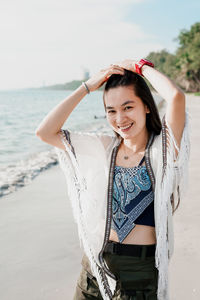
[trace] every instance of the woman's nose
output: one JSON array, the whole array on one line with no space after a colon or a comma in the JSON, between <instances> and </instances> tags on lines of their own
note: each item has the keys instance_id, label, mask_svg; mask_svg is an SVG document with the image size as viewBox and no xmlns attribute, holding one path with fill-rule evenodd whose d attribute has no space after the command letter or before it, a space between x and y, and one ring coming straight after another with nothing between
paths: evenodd
<instances>
[{"instance_id":1,"label":"woman's nose","mask_svg":"<svg viewBox=\"0 0 200 300\"><path fill-rule=\"evenodd\" d=\"M124 117L122 113L118 113L116 116L116 123L119 125L123 124L124 120Z\"/></svg>"}]
</instances>

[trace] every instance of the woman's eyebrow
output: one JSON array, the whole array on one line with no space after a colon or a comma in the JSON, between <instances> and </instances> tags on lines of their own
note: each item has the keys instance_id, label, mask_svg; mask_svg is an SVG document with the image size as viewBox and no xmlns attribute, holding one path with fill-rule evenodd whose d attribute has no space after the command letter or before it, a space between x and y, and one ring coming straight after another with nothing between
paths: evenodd
<instances>
[{"instance_id":1,"label":"woman's eyebrow","mask_svg":"<svg viewBox=\"0 0 200 300\"><path fill-rule=\"evenodd\" d=\"M129 100L127 101L122 104L121 105L121 106L125 106L127 104L132 103L136 103L136 102L132 100ZM115 107L110 106L106 106L106 109L112 109Z\"/></svg>"}]
</instances>

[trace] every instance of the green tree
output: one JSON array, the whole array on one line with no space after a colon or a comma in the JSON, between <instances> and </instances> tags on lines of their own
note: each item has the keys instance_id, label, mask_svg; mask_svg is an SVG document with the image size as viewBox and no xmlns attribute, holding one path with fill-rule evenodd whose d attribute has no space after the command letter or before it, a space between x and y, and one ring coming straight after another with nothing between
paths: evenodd
<instances>
[{"instance_id":1,"label":"green tree","mask_svg":"<svg viewBox=\"0 0 200 300\"><path fill-rule=\"evenodd\" d=\"M187 91L196 92L200 91L200 23L196 23L191 26L190 30L183 29L175 40L178 41L179 45L175 53L176 54L170 54L165 48L159 52L150 52L146 58L154 62L156 68L168 76L176 82L180 86Z\"/></svg>"},{"instance_id":2,"label":"green tree","mask_svg":"<svg viewBox=\"0 0 200 300\"><path fill-rule=\"evenodd\" d=\"M176 66L180 69L180 73L178 77L178 79L180 79L184 77L187 82L186 90L196 91L200 91L200 22L199 22L192 25L190 30L181 30L180 34L179 35L176 39L179 43L179 47L176 52L177 61Z\"/></svg>"},{"instance_id":3,"label":"green tree","mask_svg":"<svg viewBox=\"0 0 200 300\"><path fill-rule=\"evenodd\" d=\"M159 52L150 52L147 58L148 59L154 62L155 68L164 73L171 78L175 77L176 69L177 71L176 65L177 59L175 55L171 54L165 49L164 49Z\"/></svg>"}]
</instances>

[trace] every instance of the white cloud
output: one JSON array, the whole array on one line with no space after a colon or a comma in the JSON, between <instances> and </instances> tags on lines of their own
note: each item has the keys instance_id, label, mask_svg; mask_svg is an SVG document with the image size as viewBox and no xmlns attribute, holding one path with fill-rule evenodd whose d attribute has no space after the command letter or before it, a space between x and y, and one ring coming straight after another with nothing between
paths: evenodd
<instances>
[{"instance_id":1,"label":"white cloud","mask_svg":"<svg viewBox=\"0 0 200 300\"><path fill-rule=\"evenodd\" d=\"M0 75L1 89L18 87L39 86L45 80L46 84L65 82L82 76L82 66L88 67L92 74L101 68L113 62L128 58L132 58L136 59L146 55L151 51L161 50L163 46L158 43L155 36L143 31L140 25L126 22L125 17L130 5L134 5L137 10L140 3L148 0L125 0L121 1L115 0L84 0L66 1L46 0L24 1L26 0L12 1L7 1L0 4L0 34L1 38Z\"/></svg>"}]
</instances>

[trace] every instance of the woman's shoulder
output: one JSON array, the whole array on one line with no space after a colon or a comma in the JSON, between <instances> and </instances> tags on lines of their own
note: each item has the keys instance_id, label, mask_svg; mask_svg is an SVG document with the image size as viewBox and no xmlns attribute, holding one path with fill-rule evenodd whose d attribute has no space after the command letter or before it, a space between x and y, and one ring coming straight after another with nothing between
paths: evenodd
<instances>
[{"instance_id":1,"label":"woman's shoulder","mask_svg":"<svg viewBox=\"0 0 200 300\"><path fill-rule=\"evenodd\" d=\"M105 149L107 149L112 146L114 146L117 142L118 144L119 139L117 138L118 137L109 133L98 133L97 136L100 141L103 145Z\"/></svg>"},{"instance_id":2,"label":"woman's shoulder","mask_svg":"<svg viewBox=\"0 0 200 300\"><path fill-rule=\"evenodd\" d=\"M104 148L106 151L117 143L118 139L114 134L94 131L82 131L66 129L62 129L62 131L66 138L68 142L76 148L84 148L93 147L95 148L98 147L100 143Z\"/></svg>"}]
</instances>

